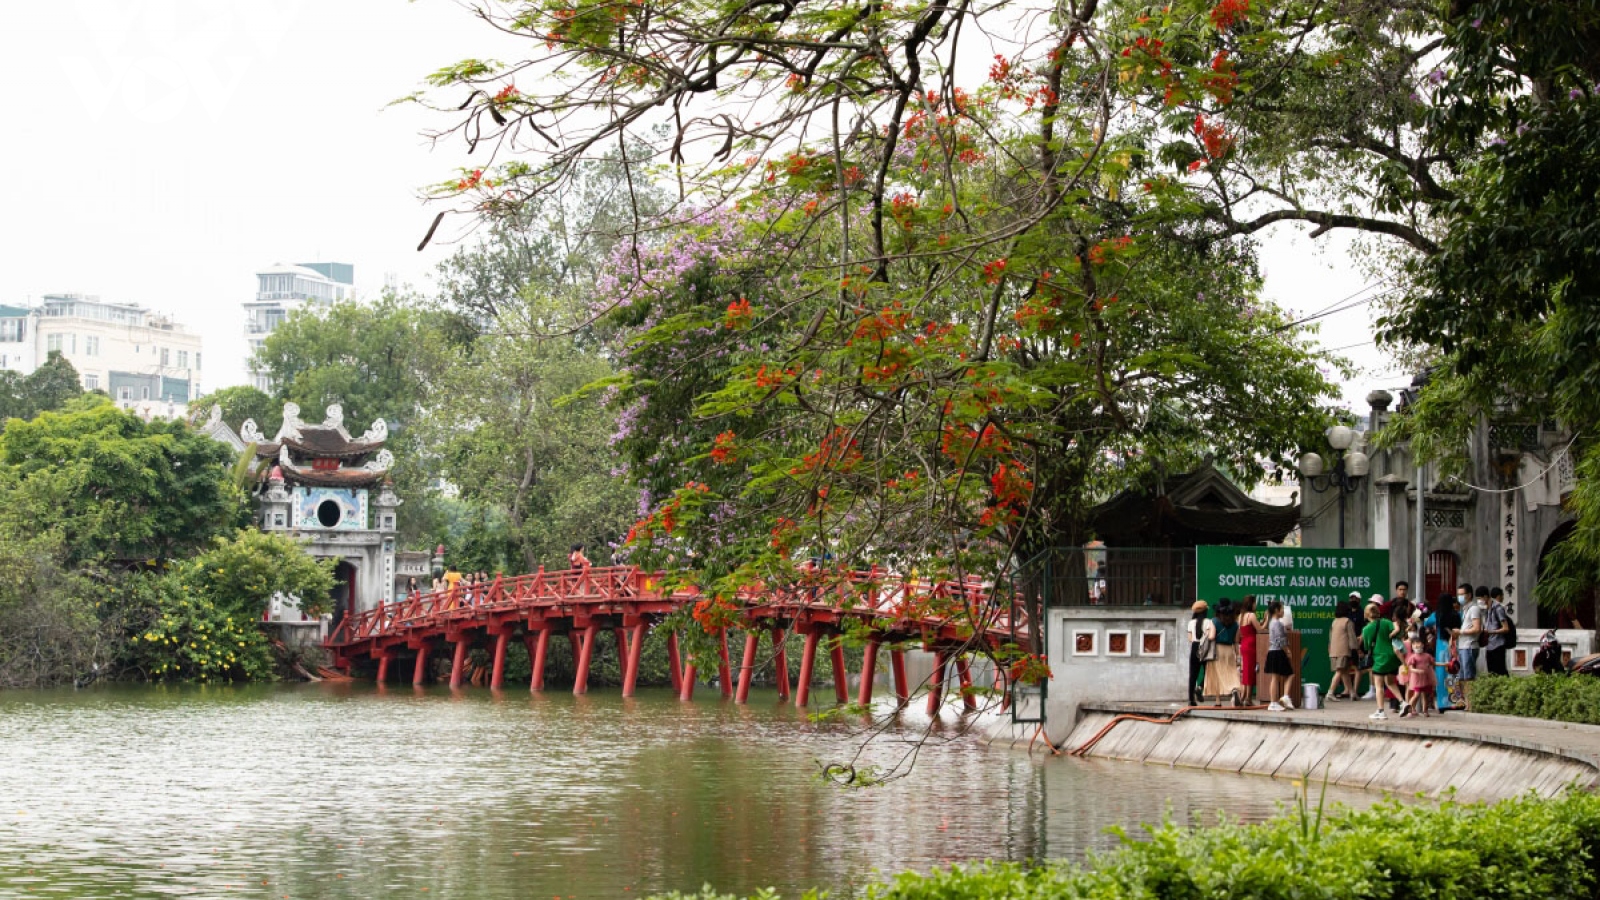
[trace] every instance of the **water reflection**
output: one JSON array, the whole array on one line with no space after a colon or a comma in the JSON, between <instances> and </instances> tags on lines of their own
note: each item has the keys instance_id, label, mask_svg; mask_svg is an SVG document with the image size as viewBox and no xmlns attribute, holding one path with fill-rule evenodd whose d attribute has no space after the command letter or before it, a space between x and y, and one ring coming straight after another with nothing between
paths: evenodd
<instances>
[{"instance_id":1,"label":"water reflection","mask_svg":"<svg viewBox=\"0 0 1600 900\"><path fill-rule=\"evenodd\" d=\"M739 893L771 884L791 896L816 885L847 896L880 874L974 859L1073 856L1116 842L1104 828L1223 810L1248 819L1266 815L1293 790L1283 782L1116 763L1044 758L991 748L946 727L921 747L912 775L869 790L840 789L819 779L819 760L847 759L859 745L849 728L814 725L772 695L755 694L747 708L708 698L684 705L663 690L628 701L604 692L588 695L318 685L241 688L132 688L0 695L0 844L10 851L0 865L0 889L79 897L215 896L358 898L429 894L450 898L625 897L710 884ZM909 713L903 729L868 745L859 763L890 767L927 724ZM1330 790L1331 796L1369 803L1369 795Z\"/></svg>"}]
</instances>

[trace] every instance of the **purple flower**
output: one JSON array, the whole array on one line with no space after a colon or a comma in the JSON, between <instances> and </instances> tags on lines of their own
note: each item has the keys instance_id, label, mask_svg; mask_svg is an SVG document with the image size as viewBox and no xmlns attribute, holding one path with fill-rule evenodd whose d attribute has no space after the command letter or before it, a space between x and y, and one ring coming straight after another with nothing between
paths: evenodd
<instances>
[{"instance_id":1,"label":"purple flower","mask_svg":"<svg viewBox=\"0 0 1600 900\"><path fill-rule=\"evenodd\" d=\"M1427 75L1430 83L1437 85L1442 83L1445 79L1445 73L1440 69L1435 69Z\"/></svg>"},{"instance_id":2,"label":"purple flower","mask_svg":"<svg viewBox=\"0 0 1600 900\"><path fill-rule=\"evenodd\" d=\"M1583 96L1583 92L1581 88L1576 88L1576 87L1569 90L1569 99L1574 100L1580 100Z\"/></svg>"},{"instance_id":3,"label":"purple flower","mask_svg":"<svg viewBox=\"0 0 1600 900\"><path fill-rule=\"evenodd\" d=\"M1507 143L1504 138L1497 135L1488 142L1490 146L1503 146Z\"/></svg>"}]
</instances>

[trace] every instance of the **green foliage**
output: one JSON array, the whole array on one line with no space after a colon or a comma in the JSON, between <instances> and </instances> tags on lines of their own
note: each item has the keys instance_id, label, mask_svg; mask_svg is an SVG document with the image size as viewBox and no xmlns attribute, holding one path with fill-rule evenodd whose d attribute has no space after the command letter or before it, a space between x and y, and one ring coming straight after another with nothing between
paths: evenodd
<instances>
[{"instance_id":1,"label":"green foliage","mask_svg":"<svg viewBox=\"0 0 1600 900\"><path fill-rule=\"evenodd\" d=\"M0 438L0 513L19 533L48 530L60 535L66 564L100 560L129 563L169 559L194 551L244 522L244 497L230 478L233 455L228 448L176 421L144 422L101 398L87 397L58 412L47 412L28 422L13 421Z\"/></svg>"},{"instance_id":2,"label":"green foliage","mask_svg":"<svg viewBox=\"0 0 1600 900\"><path fill-rule=\"evenodd\" d=\"M229 614L242 618L257 617L275 595L281 594L299 598L301 609L313 615L328 611L327 602L334 583L333 571L334 560L312 558L296 541L282 535L265 533L252 529L243 529L229 538L216 538L210 548L178 566L177 571L184 584L194 592L210 598Z\"/></svg>"},{"instance_id":3,"label":"green foliage","mask_svg":"<svg viewBox=\"0 0 1600 900\"><path fill-rule=\"evenodd\" d=\"M1479 678L1469 685L1471 707L1474 712L1519 716L1569 722L1600 725L1600 679L1586 675L1541 675L1524 677L1492 676Z\"/></svg>"},{"instance_id":4,"label":"green foliage","mask_svg":"<svg viewBox=\"0 0 1600 900\"><path fill-rule=\"evenodd\" d=\"M21 523L9 517L0 519L0 689L48 686L72 682L98 668L109 671L123 640L123 618L115 604L106 602L114 582L102 571L68 568L59 535L20 527Z\"/></svg>"},{"instance_id":5,"label":"green foliage","mask_svg":"<svg viewBox=\"0 0 1600 900\"><path fill-rule=\"evenodd\" d=\"M1600 105L1593 86L1600 77L1600 6L1591 0L1483 0L1452 5L1441 39L1443 61L1425 136L1430 151L1457 159L1461 177L1451 184L1452 198L1437 209L1438 249L1412 265L1413 286L1396 312L1382 322L1388 340L1435 346L1444 354L1413 420L1397 426L1418 439L1422 455L1449 458L1443 447L1460 442L1482 417L1504 414L1559 420L1576 438L1572 451L1582 474L1572 503L1581 520L1575 535L1559 545L1549 562L1553 577L1541 581L1535 597L1543 607L1568 606L1594 586L1600 561L1600 413L1600 356L1593 351L1600 328L1600 262L1592 251L1600 237Z\"/></svg>"},{"instance_id":6,"label":"green foliage","mask_svg":"<svg viewBox=\"0 0 1600 900\"><path fill-rule=\"evenodd\" d=\"M257 626L257 617L232 615L224 604L194 589L180 576L147 573L132 577L127 584L128 600L142 623L127 640L128 663L144 677L154 680L272 680L275 676L275 663L265 633Z\"/></svg>"},{"instance_id":7,"label":"green foliage","mask_svg":"<svg viewBox=\"0 0 1600 900\"><path fill-rule=\"evenodd\" d=\"M41 364L30 374L22 376L10 371L0 372L0 428L8 418L30 419L42 412L60 409L68 402L84 393L80 386L80 377L74 366L57 351L50 351L45 362Z\"/></svg>"},{"instance_id":8,"label":"green foliage","mask_svg":"<svg viewBox=\"0 0 1600 900\"><path fill-rule=\"evenodd\" d=\"M129 604L139 612L128 647L131 660L146 676L154 679L257 680L274 678L274 659L265 633L258 627L261 612L277 593L299 597L303 609L316 613L323 609L333 585L332 561L315 559L289 538L246 529L228 538L217 538L209 549L160 573L147 573L130 580Z\"/></svg>"},{"instance_id":9,"label":"green foliage","mask_svg":"<svg viewBox=\"0 0 1600 900\"><path fill-rule=\"evenodd\" d=\"M1594 898L1600 895L1593 861L1600 846L1600 796L1573 790L1553 800L1530 795L1491 805L1404 805L1392 800L1358 812L1340 808L1327 813L1319 830L1307 830L1292 812L1261 824L1184 827L1173 822L1151 828L1146 838L1084 864L1050 863L1035 867L990 863L953 867L925 875L908 873L866 890L871 900L1012 900L1146 898L1153 900L1248 897L1261 900L1435 898L1442 900L1469 895L1501 900L1545 898ZM708 887L699 898L721 898Z\"/></svg>"},{"instance_id":10,"label":"green foliage","mask_svg":"<svg viewBox=\"0 0 1600 900\"><path fill-rule=\"evenodd\" d=\"M238 434L245 420L254 420L263 434L270 438L277 433L282 421L282 401L268 395L253 386L244 385L223 388L189 403L190 421L203 423L214 406L221 406L223 421Z\"/></svg>"}]
</instances>

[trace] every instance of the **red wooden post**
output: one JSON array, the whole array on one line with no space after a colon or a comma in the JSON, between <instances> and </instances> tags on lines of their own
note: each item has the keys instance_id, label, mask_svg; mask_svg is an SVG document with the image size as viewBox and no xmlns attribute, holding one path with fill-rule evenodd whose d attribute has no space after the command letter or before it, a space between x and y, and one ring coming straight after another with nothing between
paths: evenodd
<instances>
[{"instance_id":1,"label":"red wooden post","mask_svg":"<svg viewBox=\"0 0 1600 900\"><path fill-rule=\"evenodd\" d=\"M668 636L667 646L670 683L674 692L680 692L682 688L681 660L676 632L672 630Z\"/></svg>"},{"instance_id":2,"label":"red wooden post","mask_svg":"<svg viewBox=\"0 0 1600 900\"><path fill-rule=\"evenodd\" d=\"M971 692L972 682L970 662L965 656L957 658L955 665L961 690L964 709L971 711L976 709L977 704L975 695Z\"/></svg>"},{"instance_id":3,"label":"red wooden post","mask_svg":"<svg viewBox=\"0 0 1600 900\"><path fill-rule=\"evenodd\" d=\"M463 637L455 642L450 681L450 687L453 689L461 687L464 671L464 667L469 641Z\"/></svg>"},{"instance_id":4,"label":"red wooden post","mask_svg":"<svg viewBox=\"0 0 1600 900\"><path fill-rule=\"evenodd\" d=\"M625 628L619 626L613 629L613 634L619 670L619 674L625 672L626 665L627 647L625 632Z\"/></svg>"},{"instance_id":5,"label":"red wooden post","mask_svg":"<svg viewBox=\"0 0 1600 900\"><path fill-rule=\"evenodd\" d=\"M719 689L724 700L729 699L733 694L732 675L727 640L726 629L719 629L718 640L719 666Z\"/></svg>"},{"instance_id":6,"label":"red wooden post","mask_svg":"<svg viewBox=\"0 0 1600 900\"><path fill-rule=\"evenodd\" d=\"M813 631L806 634L795 696L796 707L804 707L808 706L811 679L814 668L817 645L821 635L817 632Z\"/></svg>"},{"instance_id":7,"label":"red wooden post","mask_svg":"<svg viewBox=\"0 0 1600 900\"><path fill-rule=\"evenodd\" d=\"M858 690L857 700L858 704L866 706L872 703L876 664L879 646L879 642L875 640L869 640L864 648L861 681Z\"/></svg>"},{"instance_id":8,"label":"red wooden post","mask_svg":"<svg viewBox=\"0 0 1600 900\"><path fill-rule=\"evenodd\" d=\"M788 700L790 695L790 685L785 646L785 634L782 628L772 628L771 636L775 651L774 658L778 692L780 700Z\"/></svg>"},{"instance_id":9,"label":"red wooden post","mask_svg":"<svg viewBox=\"0 0 1600 900\"><path fill-rule=\"evenodd\" d=\"M844 704L848 702L848 689L847 674L844 651L841 637L836 635L831 638L831 648L830 652L836 698L837 704Z\"/></svg>"},{"instance_id":10,"label":"red wooden post","mask_svg":"<svg viewBox=\"0 0 1600 900\"><path fill-rule=\"evenodd\" d=\"M894 691L898 704L903 707L909 703L910 695L909 685L906 671L904 651L897 649L891 649L891 669Z\"/></svg>"},{"instance_id":11,"label":"red wooden post","mask_svg":"<svg viewBox=\"0 0 1600 900\"><path fill-rule=\"evenodd\" d=\"M530 685L530 691L543 691L545 687L545 671L550 633L550 629L546 628L538 632L532 656L532 673Z\"/></svg>"},{"instance_id":12,"label":"red wooden post","mask_svg":"<svg viewBox=\"0 0 1600 900\"><path fill-rule=\"evenodd\" d=\"M634 697L642 650L642 645L645 639L645 626L642 622L629 628L631 635L627 643L627 655L624 670L623 697Z\"/></svg>"},{"instance_id":13,"label":"red wooden post","mask_svg":"<svg viewBox=\"0 0 1600 900\"><path fill-rule=\"evenodd\" d=\"M578 656L575 680L573 691L575 695L585 694L587 690L587 684L593 651L598 631L598 625L591 623L582 632L581 646Z\"/></svg>"},{"instance_id":14,"label":"red wooden post","mask_svg":"<svg viewBox=\"0 0 1600 900\"><path fill-rule=\"evenodd\" d=\"M493 659L493 666L490 685L491 689L500 690L503 686L503 677L506 651L510 635L508 631L503 631L496 635Z\"/></svg>"},{"instance_id":15,"label":"red wooden post","mask_svg":"<svg viewBox=\"0 0 1600 900\"><path fill-rule=\"evenodd\" d=\"M417 656L415 660L413 682L414 686L422 686L425 682L426 671L429 649L428 645L424 643L418 650Z\"/></svg>"},{"instance_id":16,"label":"red wooden post","mask_svg":"<svg viewBox=\"0 0 1600 900\"><path fill-rule=\"evenodd\" d=\"M378 670L376 680L377 684L382 684L386 682L390 659L390 655L386 653L379 656Z\"/></svg>"},{"instance_id":17,"label":"red wooden post","mask_svg":"<svg viewBox=\"0 0 1600 900\"><path fill-rule=\"evenodd\" d=\"M738 686L735 701L741 704L747 703L755 661L758 638L758 632L753 629L746 632L745 644L738 681Z\"/></svg>"},{"instance_id":18,"label":"red wooden post","mask_svg":"<svg viewBox=\"0 0 1600 900\"><path fill-rule=\"evenodd\" d=\"M695 664L691 661L684 666L681 678L681 689L679 695L680 701L692 701L697 674Z\"/></svg>"},{"instance_id":19,"label":"red wooden post","mask_svg":"<svg viewBox=\"0 0 1600 900\"><path fill-rule=\"evenodd\" d=\"M927 714L931 717L937 717L943 700L943 687L945 671L947 664L947 654L941 651L935 653L935 664L930 680L927 702Z\"/></svg>"}]
</instances>

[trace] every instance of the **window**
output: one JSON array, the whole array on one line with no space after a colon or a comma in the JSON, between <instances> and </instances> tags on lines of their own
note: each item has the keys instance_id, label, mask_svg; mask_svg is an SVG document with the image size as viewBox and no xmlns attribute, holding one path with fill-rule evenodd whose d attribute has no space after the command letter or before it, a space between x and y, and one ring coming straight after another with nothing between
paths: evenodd
<instances>
[{"instance_id":1,"label":"window","mask_svg":"<svg viewBox=\"0 0 1600 900\"><path fill-rule=\"evenodd\" d=\"M99 356L99 340L98 336L85 336L85 354L91 356Z\"/></svg>"},{"instance_id":2,"label":"window","mask_svg":"<svg viewBox=\"0 0 1600 900\"><path fill-rule=\"evenodd\" d=\"M148 400L150 397L150 388L147 386L143 386L141 389L141 400Z\"/></svg>"},{"instance_id":3,"label":"window","mask_svg":"<svg viewBox=\"0 0 1600 900\"><path fill-rule=\"evenodd\" d=\"M201 368L201 353L198 351L196 351L194 357L194 368L197 370Z\"/></svg>"},{"instance_id":4,"label":"window","mask_svg":"<svg viewBox=\"0 0 1600 900\"><path fill-rule=\"evenodd\" d=\"M25 335L25 323L23 319L12 318L0 320L0 341L9 342L19 342L23 340Z\"/></svg>"},{"instance_id":5,"label":"window","mask_svg":"<svg viewBox=\"0 0 1600 900\"><path fill-rule=\"evenodd\" d=\"M164 367L168 366L170 363L169 352L169 348L161 348L160 353L160 365Z\"/></svg>"},{"instance_id":6,"label":"window","mask_svg":"<svg viewBox=\"0 0 1600 900\"><path fill-rule=\"evenodd\" d=\"M63 349L63 335L59 334L48 334L46 340L47 352L61 352Z\"/></svg>"},{"instance_id":7,"label":"window","mask_svg":"<svg viewBox=\"0 0 1600 900\"><path fill-rule=\"evenodd\" d=\"M99 386L99 380L97 375L93 374L85 374L83 377L83 386L86 391L98 390Z\"/></svg>"},{"instance_id":8,"label":"window","mask_svg":"<svg viewBox=\"0 0 1600 900\"><path fill-rule=\"evenodd\" d=\"M118 389L118 399L122 401L131 401L132 397L131 388L127 387L122 387Z\"/></svg>"},{"instance_id":9,"label":"window","mask_svg":"<svg viewBox=\"0 0 1600 900\"><path fill-rule=\"evenodd\" d=\"M183 369L188 368L188 360L189 352L186 350L179 350L177 354L177 361L178 368Z\"/></svg>"}]
</instances>

